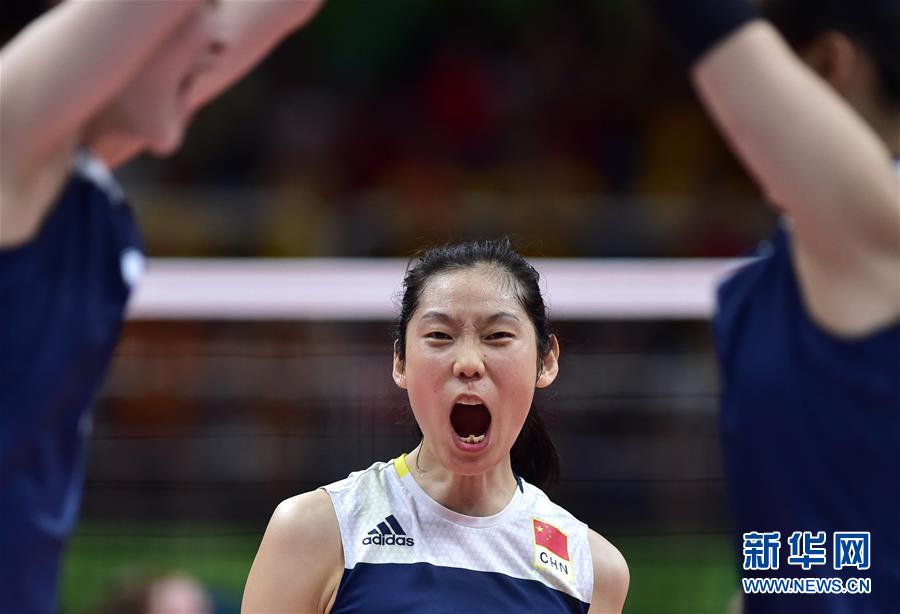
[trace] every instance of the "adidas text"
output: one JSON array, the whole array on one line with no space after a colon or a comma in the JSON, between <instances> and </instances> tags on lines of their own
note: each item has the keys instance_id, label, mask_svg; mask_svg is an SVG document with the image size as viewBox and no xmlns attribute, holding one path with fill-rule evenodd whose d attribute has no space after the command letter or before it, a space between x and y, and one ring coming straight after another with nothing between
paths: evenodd
<instances>
[{"instance_id":1,"label":"adidas text","mask_svg":"<svg viewBox=\"0 0 900 614\"><path fill-rule=\"evenodd\" d=\"M362 540L362 545L394 545L411 547L414 546L414 538L400 535L383 535L380 534L366 537Z\"/></svg>"}]
</instances>

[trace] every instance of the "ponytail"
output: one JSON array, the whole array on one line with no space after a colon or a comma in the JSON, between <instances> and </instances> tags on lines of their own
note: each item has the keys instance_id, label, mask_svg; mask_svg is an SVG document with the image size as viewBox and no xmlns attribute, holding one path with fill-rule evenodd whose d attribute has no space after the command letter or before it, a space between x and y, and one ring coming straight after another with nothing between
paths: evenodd
<instances>
[{"instance_id":1,"label":"ponytail","mask_svg":"<svg viewBox=\"0 0 900 614\"><path fill-rule=\"evenodd\" d=\"M559 456L550 436L546 426L536 406L532 404L521 431L511 450L511 461L513 472L528 482L542 489L557 483L560 473L560 463Z\"/></svg>"}]
</instances>

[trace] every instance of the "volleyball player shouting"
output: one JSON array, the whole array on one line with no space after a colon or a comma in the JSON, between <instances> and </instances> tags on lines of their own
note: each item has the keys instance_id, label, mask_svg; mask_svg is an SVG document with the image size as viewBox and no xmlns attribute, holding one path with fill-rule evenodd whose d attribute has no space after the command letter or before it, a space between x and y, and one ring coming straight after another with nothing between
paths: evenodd
<instances>
[{"instance_id":1,"label":"volleyball player shouting","mask_svg":"<svg viewBox=\"0 0 900 614\"><path fill-rule=\"evenodd\" d=\"M799 59L771 23L758 18L754 6L741 0L650 0L652 6L690 54L693 81L709 111L770 200L785 213L781 230L756 261L739 270L720 287L715 332L723 382L722 428L725 465L741 546L767 533L781 543L768 569L742 559L747 576L871 580L871 594L747 594L746 612L896 612L900 604L900 218L900 184L890 159L900 157L900 3L895 0L768 0L758 3L795 48ZM842 552L837 533L857 534L857 550Z\"/></svg>"},{"instance_id":2,"label":"volleyball player shouting","mask_svg":"<svg viewBox=\"0 0 900 614\"><path fill-rule=\"evenodd\" d=\"M132 216L109 170L144 149L162 156L176 150L193 112L254 65L276 42L310 18L321 2L159 0L152 2L71 0L58 5L19 33L0 53L3 80L0 95L0 419L0 612L54 612L61 549L77 518L83 478L83 448L90 422L88 409L107 366L120 329L124 307L142 264L141 243Z\"/></svg>"},{"instance_id":3,"label":"volleyball player shouting","mask_svg":"<svg viewBox=\"0 0 900 614\"><path fill-rule=\"evenodd\" d=\"M423 438L418 448L389 462L380 462L341 481L282 502L275 511L250 572L243 599L243 612L587 612L621 612L629 582L627 564L613 545L551 501L538 487L558 472L556 451L532 403L535 389L551 385L558 372L559 345L550 330L536 271L505 242L484 242L427 250L407 273L394 351L393 378L405 390Z\"/></svg>"}]
</instances>

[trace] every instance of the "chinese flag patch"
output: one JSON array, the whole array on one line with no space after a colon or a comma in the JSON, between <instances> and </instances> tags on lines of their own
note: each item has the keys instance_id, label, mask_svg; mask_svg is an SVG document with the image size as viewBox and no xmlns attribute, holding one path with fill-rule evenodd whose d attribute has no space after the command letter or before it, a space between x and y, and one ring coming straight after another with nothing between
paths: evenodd
<instances>
[{"instance_id":1,"label":"chinese flag patch","mask_svg":"<svg viewBox=\"0 0 900 614\"><path fill-rule=\"evenodd\" d=\"M556 556L565 561L569 561L568 546L567 536L554 526L533 518L533 528L535 545L544 547Z\"/></svg>"}]
</instances>

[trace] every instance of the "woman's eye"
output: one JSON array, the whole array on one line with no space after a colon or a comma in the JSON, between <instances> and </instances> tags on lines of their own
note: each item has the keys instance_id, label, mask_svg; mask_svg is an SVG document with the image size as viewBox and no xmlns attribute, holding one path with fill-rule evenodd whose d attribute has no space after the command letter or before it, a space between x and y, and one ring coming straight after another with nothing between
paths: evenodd
<instances>
[{"instance_id":1,"label":"woman's eye","mask_svg":"<svg viewBox=\"0 0 900 614\"><path fill-rule=\"evenodd\" d=\"M504 331L501 331L490 334L492 335L487 336L486 340L498 340L502 339L511 338L514 336L511 332Z\"/></svg>"},{"instance_id":2,"label":"woman's eye","mask_svg":"<svg viewBox=\"0 0 900 614\"><path fill-rule=\"evenodd\" d=\"M436 331L426 333L425 337L430 339L443 340L449 340L452 338L447 334L442 332Z\"/></svg>"}]
</instances>

